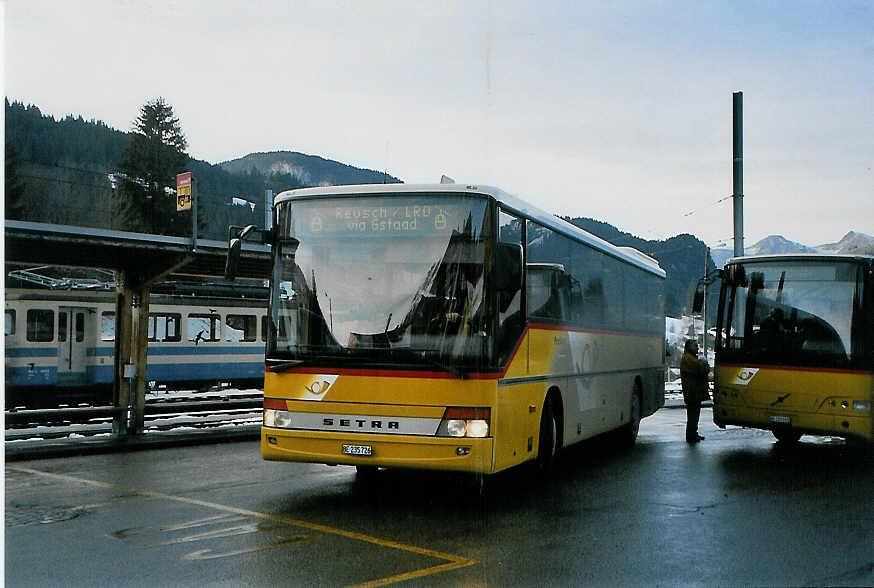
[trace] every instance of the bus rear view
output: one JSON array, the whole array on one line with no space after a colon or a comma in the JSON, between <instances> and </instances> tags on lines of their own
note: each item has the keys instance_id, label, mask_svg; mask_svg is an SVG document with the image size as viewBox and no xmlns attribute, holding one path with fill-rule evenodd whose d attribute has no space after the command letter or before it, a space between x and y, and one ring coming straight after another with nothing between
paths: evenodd
<instances>
[{"instance_id":1,"label":"bus rear view","mask_svg":"<svg viewBox=\"0 0 874 588\"><path fill-rule=\"evenodd\" d=\"M872 396L874 389L874 283L872 276L874 258L862 256L786 255L731 259L725 266L719 309L716 348L716 391L714 399L714 422L721 427L731 424L772 430L779 441L794 442L803 434L830 435L871 442L874 438L872 419Z\"/></svg>"}]
</instances>

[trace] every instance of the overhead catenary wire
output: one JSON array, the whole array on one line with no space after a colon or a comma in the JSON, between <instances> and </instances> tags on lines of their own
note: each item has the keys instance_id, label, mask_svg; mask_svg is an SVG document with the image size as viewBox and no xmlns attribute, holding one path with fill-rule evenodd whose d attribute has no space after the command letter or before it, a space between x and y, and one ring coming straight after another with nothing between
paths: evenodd
<instances>
[{"instance_id":1,"label":"overhead catenary wire","mask_svg":"<svg viewBox=\"0 0 874 588\"><path fill-rule=\"evenodd\" d=\"M683 214L682 217L687 217L692 215L703 210L710 208L719 204L733 197L733 195L730 195L723 197L712 203L707 205L690 211Z\"/></svg>"}]
</instances>

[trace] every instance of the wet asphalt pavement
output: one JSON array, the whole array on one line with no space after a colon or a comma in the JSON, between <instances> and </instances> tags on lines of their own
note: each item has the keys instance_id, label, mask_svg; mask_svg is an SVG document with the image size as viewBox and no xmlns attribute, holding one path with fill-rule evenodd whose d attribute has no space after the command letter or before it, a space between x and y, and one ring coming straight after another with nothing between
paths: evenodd
<instances>
[{"instance_id":1,"label":"wet asphalt pavement","mask_svg":"<svg viewBox=\"0 0 874 588\"><path fill-rule=\"evenodd\" d=\"M851 447L836 439L805 437L796 448L780 448L768 432L733 428L722 431L713 427L709 408L701 412L703 442L694 446L684 443L684 410L664 409L642 422L640 439L632 450L616 449L609 438L593 440L565 452L554 476L544 479L527 466L489 478L482 496L474 478L436 473L381 471L370 481L357 480L354 468L263 462L253 441L13 462L5 465L5 579L7 586L79 586L400 585L433 586L874 585L874 458L871 451Z\"/></svg>"}]
</instances>

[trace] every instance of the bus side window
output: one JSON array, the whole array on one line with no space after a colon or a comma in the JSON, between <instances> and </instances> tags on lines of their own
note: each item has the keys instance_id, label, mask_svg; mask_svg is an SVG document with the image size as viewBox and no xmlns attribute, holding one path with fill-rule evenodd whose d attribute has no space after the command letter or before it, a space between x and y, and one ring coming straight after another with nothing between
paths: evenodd
<instances>
[{"instance_id":1,"label":"bus side window","mask_svg":"<svg viewBox=\"0 0 874 588\"><path fill-rule=\"evenodd\" d=\"M570 303L569 318L575 325L582 321L583 313L583 295L581 283L572 276L568 276L569 284L569 301Z\"/></svg>"},{"instance_id":2,"label":"bus side window","mask_svg":"<svg viewBox=\"0 0 874 588\"><path fill-rule=\"evenodd\" d=\"M572 319L571 288L571 280L569 274L562 272L556 276L556 291L559 303L559 312L558 319L564 323L569 323Z\"/></svg>"},{"instance_id":3,"label":"bus side window","mask_svg":"<svg viewBox=\"0 0 874 588\"><path fill-rule=\"evenodd\" d=\"M533 267L529 265L527 268L526 287L528 315L532 319L543 319L549 321L557 321L566 320L569 313L568 304L568 284L562 273L553 269Z\"/></svg>"},{"instance_id":4,"label":"bus side window","mask_svg":"<svg viewBox=\"0 0 874 588\"><path fill-rule=\"evenodd\" d=\"M501 211L499 221L499 242L497 248L495 275L498 309L498 326L495 350L499 363L503 364L509 359L509 355L521 335L523 327L522 304L523 262L522 233L523 225L521 219Z\"/></svg>"}]
</instances>

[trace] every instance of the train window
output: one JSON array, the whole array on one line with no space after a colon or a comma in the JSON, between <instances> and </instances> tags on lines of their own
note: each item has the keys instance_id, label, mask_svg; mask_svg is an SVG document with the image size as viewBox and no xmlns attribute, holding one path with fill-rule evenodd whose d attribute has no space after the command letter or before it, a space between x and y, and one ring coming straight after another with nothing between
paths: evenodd
<instances>
[{"instance_id":1,"label":"train window","mask_svg":"<svg viewBox=\"0 0 874 588\"><path fill-rule=\"evenodd\" d=\"M220 340L221 330L221 317L217 314L190 314L188 317L188 341L194 342L196 346L201 342L212 342Z\"/></svg>"},{"instance_id":2,"label":"train window","mask_svg":"<svg viewBox=\"0 0 874 588\"><path fill-rule=\"evenodd\" d=\"M54 313L52 310L32 309L27 311L26 321L27 325L27 341L34 342L51 342L54 338Z\"/></svg>"},{"instance_id":3,"label":"train window","mask_svg":"<svg viewBox=\"0 0 874 588\"><path fill-rule=\"evenodd\" d=\"M176 342L181 341L181 333L180 328L181 318L181 314L150 313L149 317L148 334L148 340L151 342Z\"/></svg>"},{"instance_id":4,"label":"train window","mask_svg":"<svg viewBox=\"0 0 874 588\"><path fill-rule=\"evenodd\" d=\"M76 343L84 341L85 329L84 313L78 312L80 313L76 313L75 335L75 339Z\"/></svg>"},{"instance_id":5,"label":"train window","mask_svg":"<svg viewBox=\"0 0 874 588\"><path fill-rule=\"evenodd\" d=\"M6 309L5 312L4 329L5 327L5 335L14 335L16 331L16 311L13 309Z\"/></svg>"},{"instance_id":6,"label":"train window","mask_svg":"<svg viewBox=\"0 0 874 588\"><path fill-rule=\"evenodd\" d=\"M225 324L226 326L225 337L225 341L238 342L242 341L247 342L255 341L257 337L257 317L254 315L227 315Z\"/></svg>"},{"instance_id":7,"label":"train window","mask_svg":"<svg viewBox=\"0 0 874 588\"><path fill-rule=\"evenodd\" d=\"M261 340L265 343L267 340L267 336L269 327L268 316L261 316ZM287 339L287 334L286 321L281 321L280 326L280 339Z\"/></svg>"},{"instance_id":8,"label":"train window","mask_svg":"<svg viewBox=\"0 0 874 588\"><path fill-rule=\"evenodd\" d=\"M115 312L103 312L101 316L101 341L115 341Z\"/></svg>"},{"instance_id":9,"label":"train window","mask_svg":"<svg viewBox=\"0 0 874 588\"><path fill-rule=\"evenodd\" d=\"M58 342L66 342L67 340L68 321L67 316L67 312L58 312Z\"/></svg>"}]
</instances>

